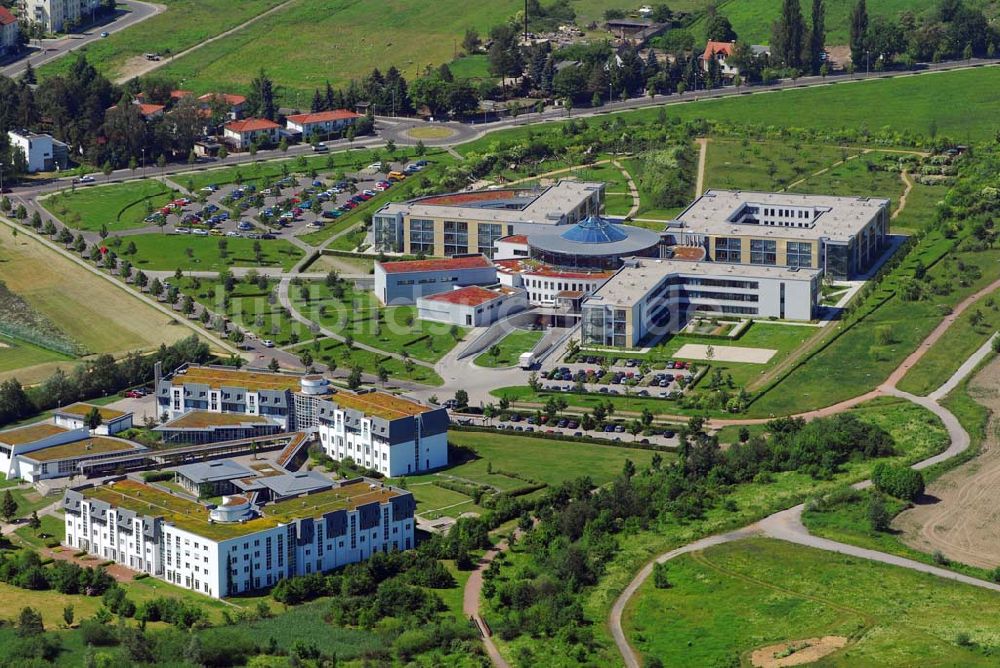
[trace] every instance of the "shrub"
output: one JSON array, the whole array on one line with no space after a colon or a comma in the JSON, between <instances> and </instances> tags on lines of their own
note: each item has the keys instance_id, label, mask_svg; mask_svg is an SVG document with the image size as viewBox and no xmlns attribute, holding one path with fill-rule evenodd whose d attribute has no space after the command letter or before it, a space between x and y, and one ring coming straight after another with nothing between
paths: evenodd
<instances>
[{"instance_id":1,"label":"shrub","mask_svg":"<svg viewBox=\"0 0 1000 668\"><path fill-rule=\"evenodd\" d=\"M867 513L870 525L872 530L878 532L884 532L889 529L891 518L887 509L883 498L881 494L875 493L870 498L868 504Z\"/></svg>"},{"instance_id":2,"label":"shrub","mask_svg":"<svg viewBox=\"0 0 1000 668\"><path fill-rule=\"evenodd\" d=\"M904 500L914 500L924 493L924 480L921 472L905 466L889 464L885 462L881 462L874 467L872 478L875 488L879 491Z\"/></svg>"},{"instance_id":3,"label":"shrub","mask_svg":"<svg viewBox=\"0 0 1000 668\"><path fill-rule=\"evenodd\" d=\"M668 565L665 563L655 563L653 569L654 586L658 589L667 589L672 586L668 577Z\"/></svg>"},{"instance_id":4,"label":"shrub","mask_svg":"<svg viewBox=\"0 0 1000 668\"><path fill-rule=\"evenodd\" d=\"M118 639L113 628L94 620L85 620L80 623L79 628L84 643L88 645L99 646L110 646L118 644Z\"/></svg>"}]
</instances>

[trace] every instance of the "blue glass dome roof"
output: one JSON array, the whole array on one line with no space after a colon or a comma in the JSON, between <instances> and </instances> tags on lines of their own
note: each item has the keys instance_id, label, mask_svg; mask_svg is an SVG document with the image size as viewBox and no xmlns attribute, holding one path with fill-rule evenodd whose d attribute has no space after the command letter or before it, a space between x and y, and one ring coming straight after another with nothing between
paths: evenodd
<instances>
[{"instance_id":1,"label":"blue glass dome roof","mask_svg":"<svg viewBox=\"0 0 1000 668\"><path fill-rule=\"evenodd\" d=\"M610 222L597 216L591 216L572 227L560 235L562 239L573 242L589 244L601 244L619 242L628 238L628 233L620 229Z\"/></svg>"}]
</instances>

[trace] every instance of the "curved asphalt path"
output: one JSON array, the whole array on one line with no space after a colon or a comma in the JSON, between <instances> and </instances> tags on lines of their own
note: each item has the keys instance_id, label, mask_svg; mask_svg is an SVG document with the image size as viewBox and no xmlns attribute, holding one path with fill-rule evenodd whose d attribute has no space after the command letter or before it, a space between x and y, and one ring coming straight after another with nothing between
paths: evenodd
<instances>
[{"instance_id":1,"label":"curved asphalt path","mask_svg":"<svg viewBox=\"0 0 1000 668\"><path fill-rule=\"evenodd\" d=\"M744 539L751 536L763 536L822 550L834 552L905 568L974 586L1000 592L1000 584L982 580L913 560L811 535L802 521L803 503L771 515L754 524L732 532L708 537L662 554L644 566L617 598L611 609L609 627L627 668L641 668L640 656L631 645L622 626L622 616L630 600L652 573L655 563L664 563L680 555L702 550L712 546ZM888 395L906 399L931 411L941 419L949 433L950 444L946 450L913 465L914 469L923 469L951 458L965 451L970 446L970 437L954 415L938 403L940 396L938 391L927 397L920 397L897 389L896 385L910 367L916 363L956 320L958 314L953 314L933 331L921 344L890 376L886 383L876 390L877 395ZM941 389L955 387L989 354L992 344L992 337L942 385ZM962 310L978 298L994 290L999 281L962 301ZM857 489L864 489L872 484L867 480L852 485ZM854 405L861 402L851 401L841 403Z\"/></svg>"}]
</instances>

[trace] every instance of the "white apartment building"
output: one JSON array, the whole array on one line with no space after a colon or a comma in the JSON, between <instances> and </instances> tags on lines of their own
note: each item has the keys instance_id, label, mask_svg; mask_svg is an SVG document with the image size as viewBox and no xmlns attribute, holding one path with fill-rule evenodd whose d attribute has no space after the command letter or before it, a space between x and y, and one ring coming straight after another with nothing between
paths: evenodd
<instances>
[{"instance_id":1,"label":"white apartment building","mask_svg":"<svg viewBox=\"0 0 1000 668\"><path fill-rule=\"evenodd\" d=\"M329 570L366 559L375 553L414 547L414 499L409 492L360 478L331 484L330 488L258 507L245 496L225 496L221 505L213 509L132 479L64 492L63 504L66 517L65 545L146 573L176 585L215 598L266 588L285 578ZM149 516L150 505L171 510Z\"/></svg>"},{"instance_id":2,"label":"white apartment building","mask_svg":"<svg viewBox=\"0 0 1000 668\"><path fill-rule=\"evenodd\" d=\"M411 400L379 392L357 393L339 392L320 404L318 414L318 433L322 449L333 459L352 458L358 465L373 469L390 478L445 467L448 462L447 432L449 421L446 409L429 407Z\"/></svg>"},{"instance_id":3,"label":"white apartment building","mask_svg":"<svg viewBox=\"0 0 1000 668\"><path fill-rule=\"evenodd\" d=\"M707 314L746 318L775 318L806 321L811 320L818 298L822 274L821 270L687 262L681 261L636 259L630 261L582 304L581 338L583 345L636 348L669 332L679 331L692 314Z\"/></svg>"},{"instance_id":4,"label":"white apartment building","mask_svg":"<svg viewBox=\"0 0 1000 668\"><path fill-rule=\"evenodd\" d=\"M42 24L47 31L54 33L68 31L79 25L89 23L101 8L101 0L21 0L23 16L35 22Z\"/></svg>"}]
</instances>

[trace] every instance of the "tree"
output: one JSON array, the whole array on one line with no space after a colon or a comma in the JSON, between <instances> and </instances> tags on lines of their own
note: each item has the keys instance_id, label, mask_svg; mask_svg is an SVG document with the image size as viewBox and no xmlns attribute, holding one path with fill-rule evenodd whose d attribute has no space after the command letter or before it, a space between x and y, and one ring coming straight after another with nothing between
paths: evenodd
<instances>
[{"instance_id":1,"label":"tree","mask_svg":"<svg viewBox=\"0 0 1000 668\"><path fill-rule=\"evenodd\" d=\"M825 61L825 39L826 35L825 24L825 5L824 0L813 0L812 5L811 26L808 37L808 63L814 75L820 74Z\"/></svg>"},{"instance_id":2,"label":"tree","mask_svg":"<svg viewBox=\"0 0 1000 668\"><path fill-rule=\"evenodd\" d=\"M879 493L871 493L867 507L867 515L871 529L877 532L884 532L888 531L890 527L891 517L886 507L883 496Z\"/></svg>"},{"instance_id":3,"label":"tree","mask_svg":"<svg viewBox=\"0 0 1000 668\"><path fill-rule=\"evenodd\" d=\"M354 365L351 369L347 382L350 389L355 390L359 388L362 384L362 367L358 365Z\"/></svg>"},{"instance_id":4,"label":"tree","mask_svg":"<svg viewBox=\"0 0 1000 668\"><path fill-rule=\"evenodd\" d=\"M773 26L771 46L773 58L788 68L801 69L806 29L805 22L801 10L800 0L783 0L782 7L779 19Z\"/></svg>"},{"instance_id":5,"label":"tree","mask_svg":"<svg viewBox=\"0 0 1000 668\"><path fill-rule=\"evenodd\" d=\"M18 504L12 495L10 490L6 490L0 503L0 514L8 523L16 516L18 509Z\"/></svg>"},{"instance_id":6,"label":"tree","mask_svg":"<svg viewBox=\"0 0 1000 668\"><path fill-rule=\"evenodd\" d=\"M71 604L67 604L63 609L63 619L67 628L72 627L75 615L74 612L74 606Z\"/></svg>"},{"instance_id":7,"label":"tree","mask_svg":"<svg viewBox=\"0 0 1000 668\"><path fill-rule=\"evenodd\" d=\"M300 361L303 366L307 368L312 367L314 362L312 354L309 350L305 350L300 356Z\"/></svg>"},{"instance_id":8,"label":"tree","mask_svg":"<svg viewBox=\"0 0 1000 668\"><path fill-rule=\"evenodd\" d=\"M668 578L668 564L664 563L655 563L653 572L654 580L654 586L658 589L666 589L672 586ZM649 664L648 659L645 664L647 667Z\"/></svg>"},{"instance_id":9,"label":"tree","mask_svg":"<svg viewBox=\"0 0 1000 668\"><path fill-rule=\"evenodd\" d=\"M37 532L41 527L41 523L40 519L37 514L37 511L33 511L28 521L29 527L33 530Z\"/></svg>"},{"instance_id":10,"label":"tree","mask_svg":"<svg viewBox=\"0 0 1000 668\"><path fill-rule=\"evenodd\" d=\"M912 501L920 497L924 492L924 480L921 472L903 465L895 465L884 462L880 462L873 468L872 475L873 484L876 490L901 499Z\"/></svg>"},{"instance_id":11,"label":"tree","mask_svg":"<svg viewBox=\"0 0 1000 668\"><path fill-rule=\"evenodd\" d=\"M732 42L737 40L737 35L733 28L729 19L723 15L719 14L715 11L714 7L710 6L706 24L706 35L708 40L722 42Z\"/></svg>"},{"instance_id":12,"label":"tree","mask_svg":"<svg viewBox=\"0 0 1000 668\"><path fill-rule=\"evenodd\" d=\"M628 430L633 436L633 440L635 441L638 435L643 432L643 427L642 423L638 420L634 420L628 425Z\"/></svg>"},{"instance_id":13,"label":"tree","mask_svg":"<svg viewBox=\"0 0 1000 668\"><path fill-rule=\"evenodd\" d=\"M277 359L272 357L268 365L268 368L271 372L276 373L280 370L280 365Z\"/></svg>"},{"instance_id":14,"label":"tree","mask_svg":"<svg viewBox=\"0 0 1000 668\"><path fill-rule=\"evenodd\" d=\"M384 385L388 382L389 378L389 373L385 366L379 364L376 369L376 374L379 381Z\"/></svg>"},{"instance_id":15,"label":"tree","mask_svg":"<svg viewBox=\"0 0 1000 668\"><path fill-rule=\"evenodd\" d=\"M97 429L102 423L102 417L99 408L95 406L88 411L84 421L87 427L92 431Z\"/></svg>"},{"instance_id":16,"label":"tree","mask_svg":"<svg viewBox=\"0 0 1000 668\"><path fill-rule=\"evenodd\" d=\"M850 20L850 45L852 61L856 68L865 58L865 52L868 46L868 37L869 19L866 4L866 0L858 0L851 13Z\"/></svg>"},{"instance_id":17,"label":"tree","mask_svg":"<svg viewBox=\"0 0 1000 668\"><path fill-rule=\"evenodd\" d=\"M454 398L457 404L457 407L462 408L468 406L469 397L467 390L461 389L455 392Z\"/></svg>"},{"instance_id":18,"label":"tree","mask_svg":"<svg viewBox=\"0 0 1000 668\"><path fill-rule=\"evenodd\" d=\"M471 28L466 30L462 43L462 48L466 54L470 55L478 52L482 44L482 41L477 31Z\"/></svg>"},{"instance_id":19,"label":"tree","mask_svg":"<svg viewBox=\"0 0 1000 668\"><path fill-rule=\"evenodd\" d=\"M492 357L494 365L496 364L502 352L500 345L495 344L490 347L489 352L490 357Z\"/></svg>"},{"instance_id":20,"label":"tree","mask_svg":"<svg viewBox=\"0 0 1000 668\"><path fill-rule=\"evenodd\" d=\"M39 635L44 632L44 626L41 614L36 610L30 607L23 607L19 613L17 627L17 635L21 637L27 637Z\"/></svg>"},{"instance_id":21,"label":"tree","mask_svg":"<svg viewBox=\"0 0 1000 668\"><path fill-rule=\"evenodd\" d=\"M273 83L262 68L257 76L251 81L250 88L250 93L247 100L247 105L251 115L270 120L275 120L277 109L274 98Z\"/></svg>"}]
</instances>

